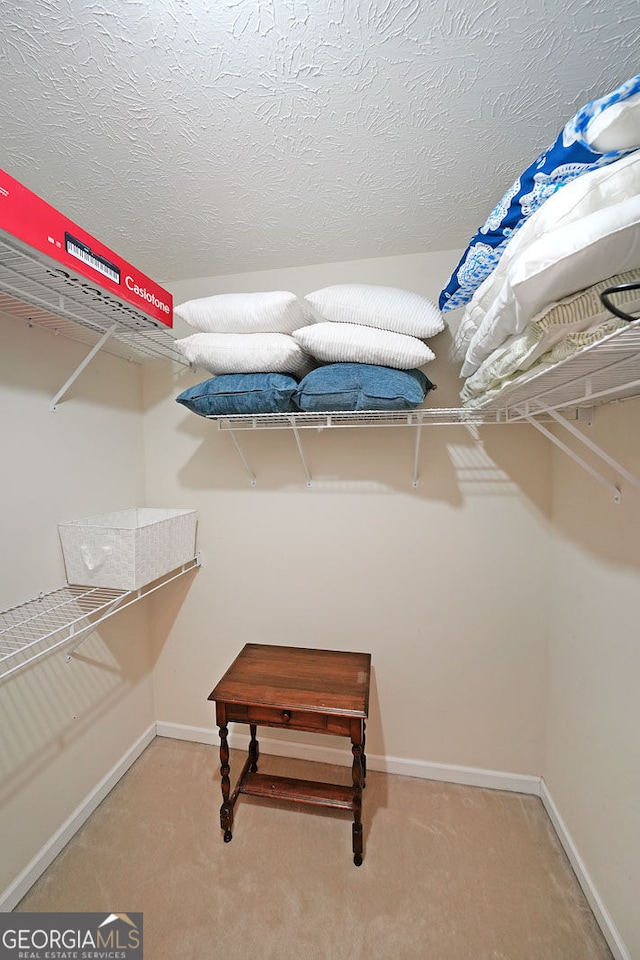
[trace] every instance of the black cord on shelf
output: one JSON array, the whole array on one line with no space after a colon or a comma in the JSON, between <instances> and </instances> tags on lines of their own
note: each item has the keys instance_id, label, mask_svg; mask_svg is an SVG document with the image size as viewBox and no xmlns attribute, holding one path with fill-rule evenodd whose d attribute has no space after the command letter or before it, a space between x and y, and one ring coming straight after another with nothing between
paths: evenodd
<instances>
[{"instance_id":1,"label":"black cord on shelf","mask_svg":"<svg viewBox=\"0 0 640 960\"><path fill-rule=\"evenodd\" d=\"M628 322L630 322L638 319L639 317L626 313L612 303L609 298L610 294L618 293L630 290L640 290L640 282L630 282L609 287L603 290L600 294L600 298L604 306L612 313L616 316Z\"/></svg>"}]
</instances>

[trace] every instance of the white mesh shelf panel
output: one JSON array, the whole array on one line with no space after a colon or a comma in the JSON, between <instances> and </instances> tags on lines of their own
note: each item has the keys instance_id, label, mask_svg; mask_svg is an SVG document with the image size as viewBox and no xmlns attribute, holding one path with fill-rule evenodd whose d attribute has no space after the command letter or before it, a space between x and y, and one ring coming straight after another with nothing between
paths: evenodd
<instances>
[{"instance_id":1,"label":"white mesh shelf panel","mask_svg":"<svg viewBox=\"0 0 640 960\"><path fill-rule=\"evenodd\" d=\"M0 682L61 647L73 648L89 636L104 620L200 565L200 558L197 554L192 561L138 590L130 591L68 584L0 612Z\"/></svg>"},{"instance_id":2,"label":"white mesh shelf panel","mask_svg":"<svg viewBox=\"0 0 640 960\"><path fill-rule=\"evenodd\" d=\"M107 331L114 328L103 349L107 352L138 362L151 359L172 360L188 366L186 359L175 347L175 339L167 327L113 295L103 297L89 293L83 285L68 281L61 271L48 267L41 257L11 236L0 231L0 312L23 320L33 326L42 327L55 333L94 347Z\"/></svg>"},{"instance_id":3,"label":"white mesh shelf panel","mask_svg":"<svg viewBox=\"0 0 640 960\"><path fill-rule=\"evenodd\" d=\"M558 410L595 406L640 395L640 318L548 369L542 368L528 378L504 387L499 394L474 409L480 416L497 417L498 421L520 417L523 411L533 414L549 409Z\"/></svg>"},{"instance_id":4,"label":"white mesh shelf panel","mask_svg":"<svg viewBox=\"0 0 640 960\"><path fill-rule=\"evenodd\" d=\"M478 424L490 422L495 422L495 416L464 408L437 408L433 407L408 411L377 411L307 412L264 414L259 415L241 414L208 418L216 421L220 430L256 430L265 429L373 427L398 426L418 427L428 425Z\"/></svg>"},{"instance_id":5,"label":"white mesh shelf panel","mask_svg":"<svg viewBox=\"0 0 640 960\"><path fill-rule=\"evenodd\" d=\"M523 414L544 416L547 410L563 410L566 414L572 410L640 396L640 318L550 368L541 368L529 377L505 386L498 394L475 407L451 408L426 407L410 411L362 411L264 414L256 415L248 414L212 417L220 429L232 431L247 430L383 426L412 426L503 423L523 420Z\"/></svg>"},{"instance_id":6,"label":"white mesh shelf panel","mask_svg":"<svg viewBox=\"0 0 640 960\"><path fill-rule=\"evenodd\" d=\"M6 677L79 635L81 631L105 612L121 602L127 594L121 591L66 585L0 613L0 676Z\"/></svg>"},{"instance_id":7,"label":"white mesh shelf panel","mask_svg":"<svg viewBox=\"0 0 640 960\"><path fill-rule=\"evenodd\" d=\"M552 367L543 368L526 377L503 388L497 395L474 407L454 408L421 408L410 411L376 411L252 414L212 417L220 429L229 432L254 486L258 481L237 435L245 430L290 429L294 434L309 487L312 481L299 431L306 428L324 429L328 428L406 426L418 428L414 456L413 485L418 485L419 451L421 428L430 425L462 425L468 428L487 424L530 423L614 493L617 503L620 498L620 490L560 440L556 433L544 426L545 422L561 427L598 456L626 480L639 488L640 481L569 423L578 418L580 409L640 396L640 318Z\"/></svg>"}]
</instances>

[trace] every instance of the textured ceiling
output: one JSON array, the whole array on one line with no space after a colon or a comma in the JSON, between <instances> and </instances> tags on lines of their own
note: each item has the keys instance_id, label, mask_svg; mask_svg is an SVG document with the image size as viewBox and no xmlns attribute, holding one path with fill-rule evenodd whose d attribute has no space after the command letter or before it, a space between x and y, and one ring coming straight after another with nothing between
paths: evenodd
<instances>
[{"instance_id":1,"label":"textured ceiling","mask_svg":"<svg viewBox=\"0 0 640 960\"><path fill-rule=\"evenodd\" d=\"M462 247L514 178L553 138L576 109L640 71L640 4L633 0L370 0L0 0L0 166L153 278L162 281L280 267Z\"/></svg>"}]
</instances>

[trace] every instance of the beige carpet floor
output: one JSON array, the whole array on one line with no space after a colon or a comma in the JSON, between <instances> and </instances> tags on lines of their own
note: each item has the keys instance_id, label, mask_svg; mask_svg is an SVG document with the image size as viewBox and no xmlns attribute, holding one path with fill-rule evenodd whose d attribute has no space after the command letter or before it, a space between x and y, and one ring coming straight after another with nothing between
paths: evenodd
<instances>
[{"instance_id":1,"label":"beige carpet floor","mask_svg":"<svg viewBox=\"0 0 640 960\"><path fill-rule=\"evenodd\" d=\"M610 953L538 797L369 772L364 796L365 858L360 869L352 865L350 817L344 813L265 803L255 798L241 797L236 806L233 842L224 844L219 827L218 748L157 737L18 905L21 911L143 911L145 960L351 960L387 958L431 960L611 960ZM261 756L260 771L349 784L350 772L346 768ZM232 782L245 757L231 751Z\"/></svg>"}]
</instances>

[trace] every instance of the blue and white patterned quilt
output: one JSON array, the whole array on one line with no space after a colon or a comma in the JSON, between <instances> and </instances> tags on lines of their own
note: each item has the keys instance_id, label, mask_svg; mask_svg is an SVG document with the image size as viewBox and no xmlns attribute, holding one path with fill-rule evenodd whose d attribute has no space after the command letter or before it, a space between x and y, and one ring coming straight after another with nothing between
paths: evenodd
<instances>
[{"instance_id":1,"label":"blue and white patterned quilt","mask_svg":"<svg viewBox=\"0 0 640 960\"><path fill-rule=\"evenodd\" d=\"M469 302L480 285L495 269L509 240L528 218L559 188L581 174L608 164L633 151L628 149L601 153L596 152L587 144L585 137L589 123L608 107L631 97L640 91L640 73L607 95L585 105L565 126L553 144L536 158L514 183L494 208L472 239L439 297L439 307L443 312L454 309Z\"/></svg>"}]
</instances>

